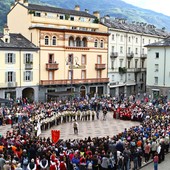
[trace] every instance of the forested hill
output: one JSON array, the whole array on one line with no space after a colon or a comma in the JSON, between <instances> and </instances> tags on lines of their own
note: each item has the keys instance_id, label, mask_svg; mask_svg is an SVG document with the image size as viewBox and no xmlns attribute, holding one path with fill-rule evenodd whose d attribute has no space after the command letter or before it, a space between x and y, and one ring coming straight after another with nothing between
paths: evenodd
<instances>
[{"instance_id":1,"label":"forested hill","mask_svg":"<svg viewBox=\"0 0 170 170\"><path fill-rule=\"evenodd\" d=\"M130 22L134 21L138 22L142 22L155 25L157 28L161 28L165 27L167 31L170 31L170 17L165 15L148 10L137 7L134 6L124 2L121 0L27 0L30 2L28 3L43 4L50 5L63 8L74 9L75 4L76 5L80 5L81 10L83 10L88 9L91 14L94 11L99 11L101 15L102 16L106 15L110 15L112 17L123 18L128 19L126 20ZM14 3L15 0L0 0L0 29L2 30L3 25L6 23L6 16L10 8L11 3Z\"/></svg>"}]
</instances>

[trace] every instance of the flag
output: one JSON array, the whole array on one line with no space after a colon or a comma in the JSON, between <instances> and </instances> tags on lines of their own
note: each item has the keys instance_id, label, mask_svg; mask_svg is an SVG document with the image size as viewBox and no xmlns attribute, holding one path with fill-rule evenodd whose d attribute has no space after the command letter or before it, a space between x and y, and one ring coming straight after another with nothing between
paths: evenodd
<instances>
[{"instance_id":1,"label":"flag","mask_svg":"<svg viewBox=\"0 0 170 170\"><path fill-rule=\"evenodd\" d=\"M60 130L51 130L52 141L55 143L57 143L60 137Z\"/></svg>"}]
</instances>

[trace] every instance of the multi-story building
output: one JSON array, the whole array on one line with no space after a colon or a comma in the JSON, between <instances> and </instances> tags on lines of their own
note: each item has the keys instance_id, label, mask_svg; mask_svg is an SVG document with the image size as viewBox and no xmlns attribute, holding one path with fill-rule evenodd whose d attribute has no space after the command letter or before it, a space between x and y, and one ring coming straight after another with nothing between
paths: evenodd
<instances>
[{"instance_id":1,"label":"multi-story building","mask_svg":"<svg viewBox=\"0 0 170 170\"><path fill-rule=\"evenodd\" d=\"M38 91L39 79L39 48L38 48L23 36L20 34L9 34L9 30L7 26L4 27L4 32L0 34L0 65L1 70L0 89L0 96L3 98L12 98L14 99L22 97L28 98L32 100L38 100L38 96L39 90Z\"/></svg>"},{"instance_id":2,"label":"multi-story building","mask_svg":"<svg viewBox=\"0 0 170 170\"><path fill-rule=\"evenodd\" d=\"M95 94L100 96L107 93L107 85L109 81L107 77L107 61L108 39L107 27L98 22L100 17L99 12L94 12L93 15L89 14L88 10L84 11L80 11L80 7L76 5L74 10L71 10L39 5L31 4L23 0L17 0L11 9L7 16L7 22L11 32L17 32L21 33L37 46L40 47L40 53L39 57L40 61L40 89L39 94L40 100L45 100L49 95L53 95L57 96L62 94L66 94L70 91L78 92L83 97L87 94L93 95Z\"/></svg>"},{"instance_id":3,"label":"multi-story building","mask_svg":"<svg viewBox=\"0 0 170 170\"><path fill-rule=\"evenodd\" d=\"M170 39L169 37L161 41L147 45L148 50L147 69L147 80L146 85L147 91L150 95L151 93L153 98L154 98L158 97L162 95L164 96L168 96L168 99L170 99L170 58L169 59L170 51Z\"/></svg>"},{"instance_id":4,"label":"multi-story building","mask_svg":"<svg viewBox=\"0 0 170 170\"><path fill-rule=\"evenodd\" d=\"M128 23L123 19L112 19L108 16L104 16L106 17L101 18L101 22L108 27L110 35L109 39L108 62L108 76L110 80L108 87L108 93L112 96L118 96L122 93L128 95L146 91L146 74L147 54L147 50L145 45L151 43L156 42L167 36L167 32L163 29L156 29L153 25L149 25L144 23Z\"/></svg>"}]
</instances>

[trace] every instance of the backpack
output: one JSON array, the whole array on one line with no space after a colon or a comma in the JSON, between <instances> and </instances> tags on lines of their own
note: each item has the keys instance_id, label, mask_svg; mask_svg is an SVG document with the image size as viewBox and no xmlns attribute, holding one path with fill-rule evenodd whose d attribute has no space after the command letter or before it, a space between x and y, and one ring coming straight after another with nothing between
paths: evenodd
<instances>
[{"instance_id":1,"label":"backpack","mask_svg":"<svg viewBox=\"0 0 170 170\"><path fill-rule=\"evenodd\" d=\"M88 164L87 169L93 169L93 165L91 160Z\"/></svg>"},{"instance_id":2,"label":"backpack","mask_svg":"<svg viewBox=\"0 0 170 170\"><path fill-rule=\"evenodd\" d=\"M28 163L28 158L26 157L24 157L23 161L23 165L27 165Z\"/></svg>"}]
</instances>

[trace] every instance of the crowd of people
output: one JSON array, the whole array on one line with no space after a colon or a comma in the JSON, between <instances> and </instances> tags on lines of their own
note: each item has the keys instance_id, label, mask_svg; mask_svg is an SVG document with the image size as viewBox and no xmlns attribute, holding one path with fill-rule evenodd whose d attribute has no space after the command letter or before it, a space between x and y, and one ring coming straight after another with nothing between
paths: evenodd
<instances>
[{"instance_id":1,"label":"crowd of people","mask_svg":"<svg viewBox=\"0 0 170 170\"><path fill-rule=\"evenodd\" d=\"M5 136L1 136L0 141L0 169L9 170L7 169L18 170L22 169L27 170L33 169L34 170L67 170L82 170L86 169L101 170L128 170L133 169L135 170L141 167L143 163L147 163L150 159L154 159L155 170L157 169L158 164L165 160L165 154L169 152L170 134L170 127L169 123L170 117L170 103L169 103L161 98L156 100L148 101L144 100L138 103L133 99L123 99L119 101L114 98L100 98L91 100L81 99L75 99L72 104L68 101L63 101L44 103L38 103L18 102L11 108L2 108L0 112L2 116L2 124L5 124L5 120L7 116L10 116L11 120L12 131L8 131ZM105 121L108 110L119 115L114 118L121 118L118 109L122 108L131 111L131 120L134 120L135 115L140 115L140 125L132 127L123 131L116 135L110 136L106 136L101 138L97 137L93 138L89 137L84 139L64 140L60 139L57 143L54 143L51 138L43 138L37 134L37 124L41 123L41 130L46 130L50 127L64 123L78 121L92 121L99 118L99 114L103 113L102 117Z\"/></svg>"}]
</instances>

